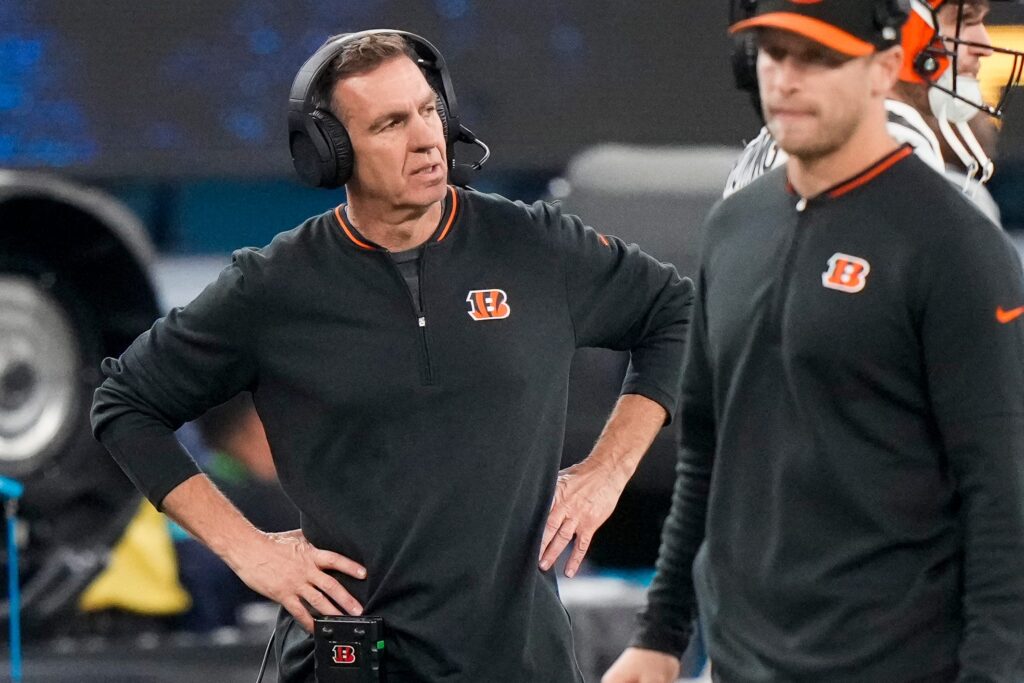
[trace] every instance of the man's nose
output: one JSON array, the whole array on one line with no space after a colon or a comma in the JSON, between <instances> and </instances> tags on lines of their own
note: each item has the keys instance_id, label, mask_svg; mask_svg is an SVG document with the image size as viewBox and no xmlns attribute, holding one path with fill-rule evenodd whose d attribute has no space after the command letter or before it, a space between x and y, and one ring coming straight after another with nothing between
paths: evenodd
<instances>
[{"instance_id":1,"label":"man's nose","mask_svg":"<svg viewBox=\"0 0 1024 683\"><path fill-rule=\"evenodd\" d=\"M789 94L798 89L802 76L801 64L791 56L786 56L778 60L771 60L766 76L769 88L778 92Z\"/></svg>"},{"instance_id":2,"label":"man's nose","mask_svg":"<svg viewBox=\"0 0 1024 683\"><path fill-rule=\"evenodd\" d=\"M974 44L969 47L970 53L981 57L985 57L993 54L990 36L985 25L979 23L968 30L964 32L964 39L969 41Z\"/></svg>"},{"instance_id":3,"label":"man's nose","mask_svg":"<svg viewBox=\"0 0 1024 683\"><path fill-rule=\"evenodd\" d=\"M410 139L412 147L417 151L422 151L426 149L439 146L443 134L434 120L437 114L432 114L428 116L418 115L414 117Z\"/></svg>"}]
</instances>

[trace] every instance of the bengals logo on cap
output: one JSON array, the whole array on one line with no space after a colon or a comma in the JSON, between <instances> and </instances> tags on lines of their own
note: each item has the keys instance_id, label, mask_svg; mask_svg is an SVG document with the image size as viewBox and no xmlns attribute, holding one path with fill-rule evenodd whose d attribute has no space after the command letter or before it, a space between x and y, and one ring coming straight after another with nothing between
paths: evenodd
<instances>
[{"instance_id":1,"label":"bengals logo on cap","mask_svg":"<svg viewBox=\"0 0 1024 683\"><path fill-rule=\"evenodd\" d=\"M484 289L482 290L471 290L468 294L466 300L470 306L468 313L474 321L493 320L508 318L510 314L510 305L506 302L508 298L506 292L500 289Z\"/></svg>"},{"instance_id":2,"label":"bengals logo on cap","mask_svg":"<svg viewBox=\"0 0 1024 683\"><path fill-rule=\"evenodd\" d=\"M864 289L867 277L870 272L870 263L864 259L839 252L828 259L828 268L821 276L823 285L828 288L848 293L857 293Z\"/></svg>"}]
</instances>

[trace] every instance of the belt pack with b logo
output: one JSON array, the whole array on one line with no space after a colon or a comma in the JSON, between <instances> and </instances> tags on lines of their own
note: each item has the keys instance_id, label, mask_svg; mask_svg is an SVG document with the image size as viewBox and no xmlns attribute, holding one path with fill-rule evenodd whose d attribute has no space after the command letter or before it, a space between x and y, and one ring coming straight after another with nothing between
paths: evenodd
<instances>
[{"instance_id":1,"label":"belt pack with b logo","mask_svg":"<svg viewBox=\"0 0 1024 683\"><path fill-rule=\"evenodd\" d=\"M315 673L317 683L382 683L386 681L384 654L385 641L383 619L379 617L323 616L315 619L314 637Z\"/></svg>"}]
</instances>

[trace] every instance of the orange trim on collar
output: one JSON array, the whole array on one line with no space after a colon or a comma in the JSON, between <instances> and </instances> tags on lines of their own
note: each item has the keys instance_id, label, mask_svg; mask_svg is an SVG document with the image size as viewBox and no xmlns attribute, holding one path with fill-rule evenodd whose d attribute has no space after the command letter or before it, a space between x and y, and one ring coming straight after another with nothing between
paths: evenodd
<instances>
[{"instance_id":1,"label":"orange trim on collar","mask_svg":"<svg viewBox=\"0 0 1024 683\"><path fill-rule=\"evenodd\" d=\"M458 196L454 186L448 186L451 194L451 208L448 219L444 228L436 240L438 242L442 241L447 235L454 221L458 208Z\"/></svg>"},{"instance_id":2,"label":"orange trim on collar","mask_svg":"<svg viewBox=\"0 0 1024 683\"><path fill-rule=\"evenodd\" d=\"M913 153L912 147L908 144L904 144L894 152L884 157L871 167L852 178L825 192L829 198L837 198L867 183L900 161Z\"/></svg>"},{"instance_id":3,"label":"orange trim on collar","mask_svg":"<svg viewBox=\"0 0 1024 683\"><path fill-rule=\"evenodd\" d=\"M345 205L340 205L334 208L334 214L339 224L348 238L355 244L365 250L375 251L379 248L358 238L356 229L348 223L342 210ZM451 198L450 206L445 209L448 213L448 218L438 237L434 241L439 242L445 238L453 224L458 210L458 195L454 187L449 185L448 187Z\"/></svg>"},{"instance_id":4,"label":"orange trim on collar","mask_svg":"<svg viewBox=\"0 0 1024 683\"><path fill-rule=\"evenodd\" d=\"M340 205L333 210L340 225L345 233L351 241L360 247L367 250L375 250L374 247L358 239L354 234L354 230L350 228L344 218L344 215L341 211L341 207Z\"/></svg>"}]
</instances>

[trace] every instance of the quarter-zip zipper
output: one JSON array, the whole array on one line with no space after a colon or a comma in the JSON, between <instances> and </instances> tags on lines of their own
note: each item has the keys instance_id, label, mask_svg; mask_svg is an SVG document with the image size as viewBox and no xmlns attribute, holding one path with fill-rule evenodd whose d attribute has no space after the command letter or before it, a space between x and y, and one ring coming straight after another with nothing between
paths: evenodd
<instances>
[{"instance_id":1,"label":"quarter-zip zipper","mask_svg":"<svg viewBox=\"0 0 1024 683\"><path fill-rule=\"evenodd\" d=\"M427 328L427 322L425 308L423 303L425 288L425 270L426 256L429 249L429 243L423 249L418 262L419 278L419 288L420 302L413 302L418 304L418 325L420 333L420 340L423 357L424 385L434 385L434 379Z\"/></svg>"},{"instance_id":2,"label":"quarter-zip zipper","mask_svg":"<svg viewBox=\"0 0 1024 683\"><path fill-rule=\"evenodd\" d=\"M797 213L795 224L780 271L776 279L775 288L771 298L768 320L769 328L767 332L770 340L780 344L782 339L789 285L793 276L794 264L805 230L805 216L809 200L801 196L795 207Z\"/></svg>"},{"instance_id":3,"label":"quarter-zip zipper","mask_svg":"<svg viewBox=\"0 0 1024 683\"><path fill-rule=\"evenodd\" d=\"M397 276L406 292L414 314L418 330L420 351L420 369L421 383L428 386L433 384L433 374L426 328L427 322L426 316L422 302L424 286L424 266L427 249L423 248L418 260L418 269L420 296L421 301L417 301L397 263L393 259L389 250L380 249L384 256Z\"/></svg>"}]
</instances>

